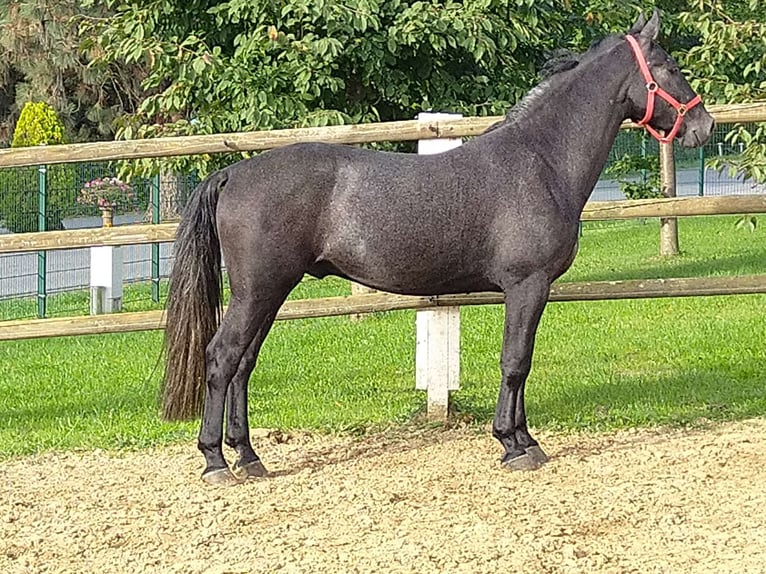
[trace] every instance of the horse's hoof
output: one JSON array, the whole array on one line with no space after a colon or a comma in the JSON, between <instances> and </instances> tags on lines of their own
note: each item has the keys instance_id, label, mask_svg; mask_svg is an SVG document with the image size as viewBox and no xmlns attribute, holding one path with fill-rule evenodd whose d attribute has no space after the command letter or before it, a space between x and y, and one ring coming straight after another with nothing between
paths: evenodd
<instances>
[{"instance_id":1,"label":"horse's hoof","mask_svg":"<svg viewBox=\"0 0 766 574\"><path fill-rule=\"evenodd\" d=\"M526 454L530 456L538 465L542 465L549 461L548 455L541 449L539 445L533 445L525 449Z\"/></svg>"},{"instance_id":2,"label":"horse's hoof","mask_svg":"<svg viewBox=\"0 0 766 574\"><path fill-rule=\"evenodd\" d=\"M259 459L242 464L238 461L233 465L232 472L236 478L242 481L252 478L265 477L269 476L269 472Z\"/></svg>"},{"instance_id":3,"label":"horse's hoof","mask_svg":"<svg viewBox=\"0 0 766 574\"><path fill-rule=\"evenodd\" d=\"M239 484L243 481L239 479L227 468L222 468L209 471L203 473L201 478L206 484L217 486L234 486Z\"/></svg>"},{"instance_id":4,"label":"horse's hoof","mask_svg":"<svg viewBox=\"0 0 766 574\"><path fill-rule=\"evenodd\" d=\"M508 470L515 471L532 471L538 469L541 465L534 458L525 452L525 453L510 459L504 457L501 462L501 465Z\"/></svg>"}]
</instances>

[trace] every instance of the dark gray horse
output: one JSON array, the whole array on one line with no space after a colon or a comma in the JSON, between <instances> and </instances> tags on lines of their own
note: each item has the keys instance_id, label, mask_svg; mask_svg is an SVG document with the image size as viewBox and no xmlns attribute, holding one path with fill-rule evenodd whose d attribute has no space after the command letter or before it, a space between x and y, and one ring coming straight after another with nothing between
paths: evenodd
<instances>
[{"instance_id":1,"label":"dark gray horse","mask_svg":"<svg viewBox=\"0 0 766 574\"><path fill-rule=\"evenodd\" d=\"M532 358L536 330L553 281L569 267L576 253L579 216L601 172L623 119L644 120L657 130L675 131L683 146L700 146L710 137L714 123L669 55L655 43L660 21L656 12L647 23L642 15L628 34L636 38L636 54L624 35L610 35L581 55L556 64L555 73L532 90L500 125L454 150L434 156L385 153L338 145L300 144L273 150L214 173L198 187L185 212L178 231L167 312L165 398L165 417L174 418L205 403L198 445L206 460L203 480L226 485L266 472L250 443L247 410L247 387L258 353L283 301L306 273L318 277L334 274L387 292L426 295L499 290L505 297L505 324L501 362L502 379L492 432L506 450L501 463L510 469L532 469L547 459L528 431L524 402L524 389ZM220 248L227 264L231 291L230 306L218 325L221 290ZM239 458L230 472L222 452L224 408L228 396L226 443L235 449ZM640 60L648 61L649 80L641 71ZM645 118L649 100L654 105L649 118ZM664 90L654 103L657 86Z\"/></svg>"}]
</instances>

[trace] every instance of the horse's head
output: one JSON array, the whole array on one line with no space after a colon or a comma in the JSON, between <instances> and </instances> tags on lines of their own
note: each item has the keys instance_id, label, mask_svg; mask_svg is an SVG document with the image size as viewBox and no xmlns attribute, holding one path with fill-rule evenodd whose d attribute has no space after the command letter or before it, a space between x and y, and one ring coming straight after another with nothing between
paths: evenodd
<instances>
[{"instance_id":1,"label":"horse's head","mask_svg":"<svg viewBox=\"0 0 766 574\"><path fill-rule=\"evenodd\" d=\"M633 51L636 71L630 76L627 95L630 106L630 118L647 128L658 140L667 143L677 136L684 147L695 147L703 145L711 136L715 122L681 73L675 60L655 42L659 31L659 13L656 9L647 23L642 13L626 37ZM658 134L658 130L664 131L665 135Z\"/></svg>"}]
</instances>

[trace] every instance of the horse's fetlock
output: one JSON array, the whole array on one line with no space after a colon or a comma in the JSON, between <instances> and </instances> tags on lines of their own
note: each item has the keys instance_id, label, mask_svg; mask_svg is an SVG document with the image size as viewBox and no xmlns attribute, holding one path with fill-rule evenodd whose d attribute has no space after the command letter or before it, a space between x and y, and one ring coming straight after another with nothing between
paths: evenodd
<instances>
[{"instance_id":1,"label":"horse's fetlock","mask_svg":"<svg viewBox=\"0 0 766 574\"><path fill-rule=\"evenodd\" d=\"M492 432L493 437L501 442L506 439L514 435L514 429L510 427L501 426L493 425Z\"/></svg>"}]
</instances>

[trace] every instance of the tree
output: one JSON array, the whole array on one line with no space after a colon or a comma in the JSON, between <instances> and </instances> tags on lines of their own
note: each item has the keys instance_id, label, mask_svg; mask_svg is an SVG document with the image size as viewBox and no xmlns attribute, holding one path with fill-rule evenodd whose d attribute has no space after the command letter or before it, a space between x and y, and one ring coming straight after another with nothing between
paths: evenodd
<instances>
[{"instance_id":1,"label":"tree","mask_svg":"<svg viewBox=\"0 0 766 574\"><path fill-rule=\"evenodd\" d=\"M117 11L114 19L89 21L89 45L100 50L96 62L106 64L121 62L145 67L148 72L143 84L148 94L136 113L124 117L117 135L126 138L198 133L210 133L402 119L411 119L419 110L450 110L472 115L500 114L526 92L536 77L535 66L563 33L565 17L554 0L478 0L430 2L407 0L294 0L278 3L255 3L245 0L220 2L165 0L153 2L113 2L107 3ZM205 171L211 158L195 158L194 165Z\"/></svg>"},{"instance_id":2,"label":"tree","mask_svg":"<svg viewBox=\"0 0 766 574\"><path fill-rule=\"evenodd\" d=\"M43 98L61 110L65 107L64 88L64 74L76 58L76 43L68 41L66 27L61 21L68 19L68 7L61 4L55 5L44 0L30 2L5 1L0 3L0 11L2 15L2 33L0 37L0 46L3 75L6 79L5 92L14 96L6 99L11 108L20 101L19 111L27 101Z\"/></svg>"},{"instance_id":3,"label":"tree","mask_svg":"<svg viewBox=\"0 0 766 574\"><path fill-rule=\"evenodd\" d=\"M114 119L126 112L134 111L136 104L143 96L140 86L141 74L132 67L122 67L107 71L95 66L88 66L88 57L80 52L78 22L83 14L82 2L68 0L34 0L16 1L0 0L0 111L0 141L9 141L13 125L25 103L42 99L52 105L64 123L70 140L92 140L112 136ZM89 14L93 17L106 15L102 8L91 7Z\"/></svg>"},{"instance_id":4,"label":"tree","mask_svg":"<svg viewBox=\"0 0 766 574\"><path fill-rule=\"evenodd\" d=\"M142 81L143 98L139 106L118 118L118 138L152 137L413 118L419 110L453 110L469 115L498 114L514 103L537 81L536 71L549 50L566 46L580 51L609 32L624 32L640 11L659 7L663 13L663 43L692 77L706 101L747 101L761 95L765 7L758 0L658 0L648 3L629 0L287 0L276 2L194 0L108 1L85 0L80 29L90 69L114 78L127 67ZM217 157L173 160L178 169L198 168L204 172L218 164ZM759 143L758 134L738 131L730 137ZM143 171L159 171L158 161L143 162ZM748 153L762 154L758 146L749 146ZM113 17L102 19L100 10L109 10Z\"/></svg>"},{"instance_id":5,"label":"tree","mask_svg":"<svg viewBox=\"0 0 766 574\"><path fill-rule=\"evenodd\" d=\"M693 0L689 6L695 9L679 13L679 20L683 27L696 37L697 42L683 53L683 62L693 78L692 85L705 96L706 102L715 103L743 103L766 99L766 4L758 0ZM729 168L732 173L741 173L746 177L761 182L766 181L766 129L762 123L756 126L737 125L725 137L732 147L744 143L744 153L738 157L714 158L712 164L719 169Z\"/></svg>"},{"instance_id":6,"label":"tree","mask_svg":"<svg viewBox=\"0 0 766 574\"><path fill-rule=\"evenodd\" d=\"M0 216L5 227L14 232L27 232L39 230L38 221L38 167L0 169ZM20 147L42 145L52 145L64 143L64 126L51 106L44 102L29 102L23 108L13 136L13 147ZM46 171L47 188L45 230L60 229L61 219L77 209L71 200L70 195L76 179L73 166L67 164L50 166Z\"/></svg>"}]
</instances>

